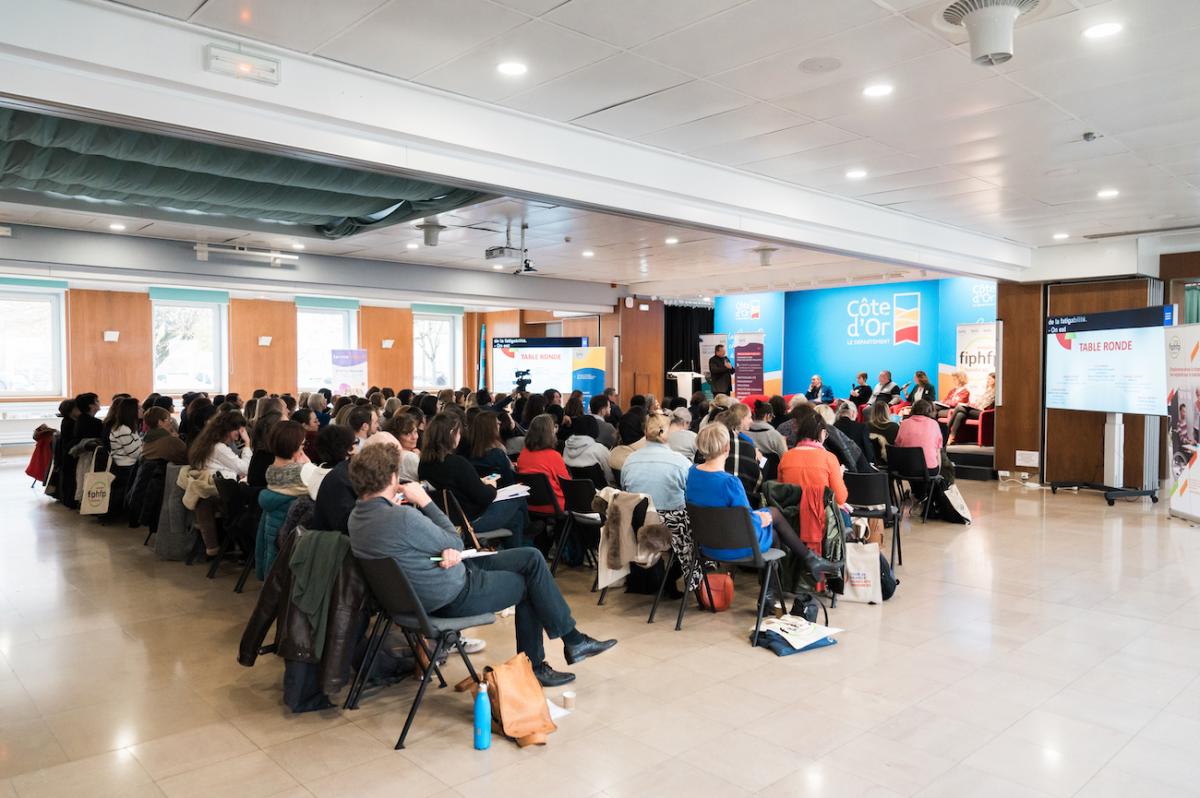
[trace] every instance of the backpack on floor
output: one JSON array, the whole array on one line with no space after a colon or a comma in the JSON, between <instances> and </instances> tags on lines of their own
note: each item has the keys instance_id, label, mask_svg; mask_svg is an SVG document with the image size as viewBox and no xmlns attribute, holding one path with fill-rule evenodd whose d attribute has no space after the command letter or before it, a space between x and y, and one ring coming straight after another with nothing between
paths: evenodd
<instances>
[{"instance_id":1,"label":"backpack on floor","mask_svg":"<svg viewBox=\"0 0 1200 798\"><path fill-rule=\"evenodd\" d=\"M930 515L941 520L952 523L970 525L972 521L971 513L956 484L951 484L935 491L933 498Z\"/></svg>"},{"instance_id":2,"label":"backpack on floor","mask_svg":"<svg viewBox=\"0 0 1200 798\"><path fill-rule=\"evenodd\" d=\"M880 566L880 591L883 602L889 600L894 594L899 582L894 573L885 555L881 552L879 556Z\"/></svg>"},{"instance_id":3,"label":"backpack on floor","mask_svg":"<svg viewBox=\"0 0 1200 798\"><path fill-rule=\"evenodd\" d=\"M707 573L707 580L708 588L705 587L705 580L702 580L697 589L697 596L700 604L705 610L714 609L718 612L728 610L732 602L734 594L734 584L731 576L726 573ZM712 602L709 601L709 589L712 594Z\"/></svg>"}]
</instances>

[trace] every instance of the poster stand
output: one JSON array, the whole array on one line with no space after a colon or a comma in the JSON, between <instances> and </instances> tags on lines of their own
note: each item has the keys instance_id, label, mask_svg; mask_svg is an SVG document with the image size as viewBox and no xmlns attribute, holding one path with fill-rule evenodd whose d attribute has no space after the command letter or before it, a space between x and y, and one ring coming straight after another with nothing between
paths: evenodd
<instances>
[{"instance_id":1,"label":"poster stand","mask_svg":"<svg viewBox=\"0 0 1200 798\"><path fill-rule=\"evenodd\" d=\"M1123 413L1107 413L1104 434L1104 483L1074 482L1052 482L1050 486L1052 494L1056 494L1059 489L1083 489L1101 491L1108 505L1114 506L1116 499L1149 496L1153 504L1158 502L1157 489L1133 489L1122 487L1115 487L1123 484L1124 462L1124 436Z\"/></svg>"}]
</instances>

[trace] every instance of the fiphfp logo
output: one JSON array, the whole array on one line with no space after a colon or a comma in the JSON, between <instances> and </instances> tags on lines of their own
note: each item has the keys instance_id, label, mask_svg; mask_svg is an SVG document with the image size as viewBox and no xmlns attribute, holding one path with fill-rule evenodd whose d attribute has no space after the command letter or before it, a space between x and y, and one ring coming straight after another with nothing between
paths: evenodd
<instances>
[{"instance_id":1,"label":"fiphfp logo","mask_svg":"<svg viewBox=\"0 0 1200 798\"><path fill-rule=\"evenodd\" d=\"M920 345L920 294L915 292L893 294L893 343L897 345L905 343Z\"/></svg>"}]
</instances>

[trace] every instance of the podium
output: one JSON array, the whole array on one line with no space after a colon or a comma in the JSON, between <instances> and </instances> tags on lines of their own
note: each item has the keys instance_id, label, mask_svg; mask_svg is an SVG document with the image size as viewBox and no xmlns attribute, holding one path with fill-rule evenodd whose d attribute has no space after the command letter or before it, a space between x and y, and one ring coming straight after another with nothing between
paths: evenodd
<instances>
[{"instance_id":1,"label":"podium","mask_svg":"<svg viewBox=\"0 0 1200 798\"><path fill-rule=\"evenodd\" d=\"M666 398L682 397L689 400L693 393L701 389L703 375L690 371L667 371Z\"/></svg>"}]
</instances>

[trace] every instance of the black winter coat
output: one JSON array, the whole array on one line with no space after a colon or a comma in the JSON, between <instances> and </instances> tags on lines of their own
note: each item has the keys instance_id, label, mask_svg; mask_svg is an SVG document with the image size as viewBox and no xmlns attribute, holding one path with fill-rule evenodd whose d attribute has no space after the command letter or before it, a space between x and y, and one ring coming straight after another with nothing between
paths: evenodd
<instances>
[{"instance_id":1,"label":"black winter coat","mask_svg":"<svg viewBox=\"0 0 1200 798\"><path fill-rule=\"evenodd\" d=\"M160 459L150 459L141 461L132 485L128 490L125 497L125 506L130 527L148 526L152 531L156 531L163 497L167 461Z\"/></svg>"}]
</instances>

